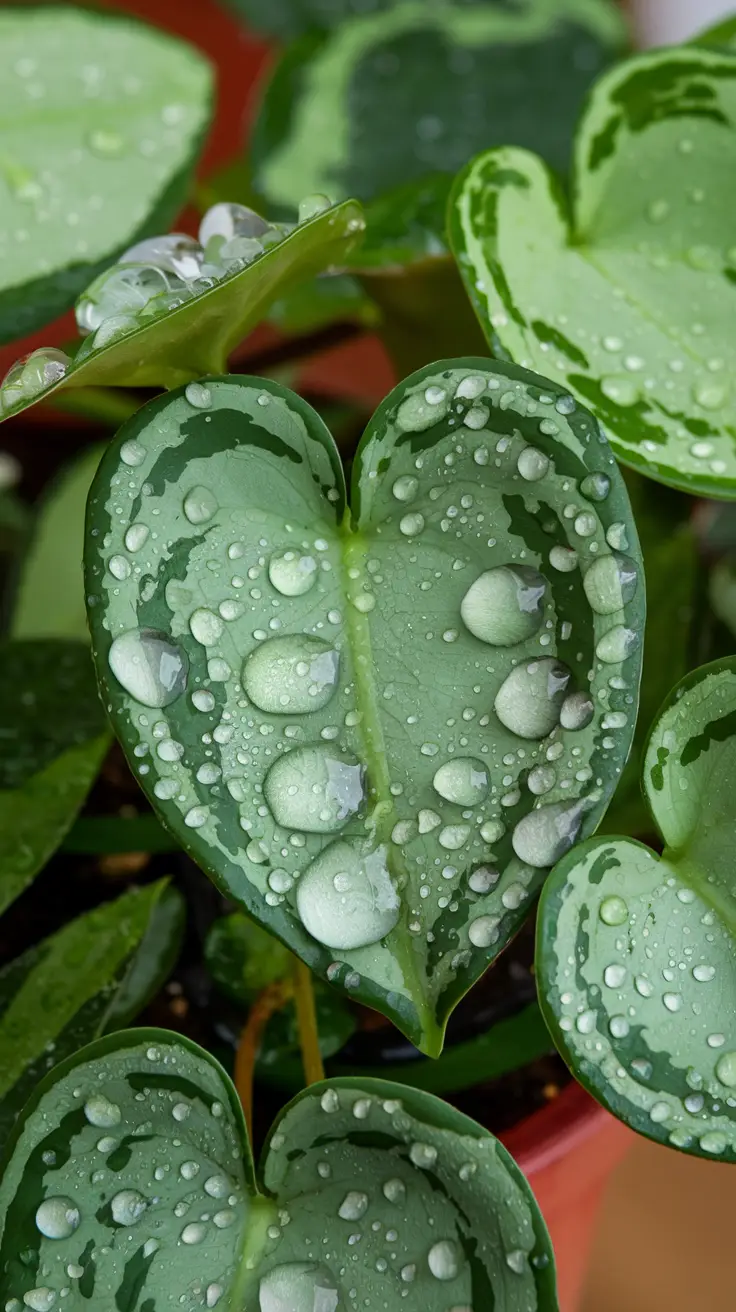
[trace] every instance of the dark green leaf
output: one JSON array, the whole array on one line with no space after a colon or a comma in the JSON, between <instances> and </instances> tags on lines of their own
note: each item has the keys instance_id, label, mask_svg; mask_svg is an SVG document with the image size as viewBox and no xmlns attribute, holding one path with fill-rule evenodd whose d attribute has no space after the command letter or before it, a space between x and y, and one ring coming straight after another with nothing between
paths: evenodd
<instances>
[{"instance_id":1,"label":"dark green leaf","mask_svg":"<svg viewBox=\"0 0 736 1312\"><path fill-rule=\"evenodd\" d=\"M69 308L77 295L116 255L144 236L165 227L181 206L210 114L212 79L210 67L200 53L159 30L145 27L127 17L66 6L6 7L0 15L0 117L4 123L0 175L3 196L0 238L0 342L23 337Z\"/></svg>"},{"instance_id":2,"label":"dark green leaf","mask_svg":"<svg viewBox=\"0 0 736 1312\"><path fill-rule=\"evenodd\" d=\"M298 335L314 332L333 323L357 323L367 328L374 327L380 317L380 313L364 291L356 278L346 273L325 275L300 283L273 304L268 315L269 321L283 333Z\"/></svg>"},{"instance_id":3,"label":"dark green leaf","mask_svg":"<svg viewBox=\"0 0 736 1312\"><path fill-rule=\"evenodd\" d=\"M16 594L11 626L12 637L16 639L47 638L67 638L89 641L83 588L82 561L84 542L84 518L87 495L104 447L95 445L63 469L41 507L30 547L24 561Z\"/></svg>"},{"instance_id":4,"label":"dark green leaf","mask_svg":"<svg viewBox=\"0 0 736 1312\"><path fill-rule=\"evenodd\" d=\"M459 178L450 208L450 237L472 301L494 352L548 373L597 413L619 458L653 479L708 496L736 497L733 317L736 300L736 248L732 240L730 179L736 158L736 59L732 54L688 46L636 56L606 75L595 87L578 130L572 209L561 192L559 182L540 158L512 148L490 151L474 160Z\"/></svg>"},{"instance_id":5,"label":"dark green leaf","mask_svg":"<svg viewBox=\"0 0 736 1312\"><path fill-rule=\"evenodd\" d=\"M644 759L643 784L651 812L665 844L662 856L627 838L593 839L562 860L548 879L540 904L537 970L542 1007L556 1043L576 1075L605 1106L641 1134L695 1155L736 1161L736 1034L734 1030L734 1001L736 997L736 918L733 911L734 783L736 776L736 659L729 658L691 673L673 692L653 728Z\"/></svg>"},{"instance_id":6,"label":"dark green leaf","mask_svg":"<svg viewBox=\"0 0 736 1312\"><path fill-rule=\"evenodd\" d=\"M215 982L223 992L237 1003L249 1006L263 989L288 975L290 971L291 953L242 913L233 913L214 922L207 936L204 951L206 963Z\"/></svg>"},{"instance_id":7,"label":"dark green leaf","mask_svg":"<svg viewBox=\"0 0 736 1312\"><path fill-rule=\"evenodd\" d=\"M69 923L53 935L0 970L0 1141L4 1143L14 1120L38 1082L51 1068L98 1035L126 1025L139 1012L168 973L181 939L183 905L181 897L163 882L135 889Z\"/></svg>"},{"instance_id":8,"label":"dark green leaf","mask_svg":"<svg viewBox=\"0 0 736 1312\"><path fill-rule=\"evenodd\" d=\"M361 235L364 225L361 208L350 201L313 216L246 266L173 308L148 316L149 302L133 325L108 343L96 346L90 333L75 360L58 381L48 381L43 364L49 352L44 349L29 357L23 373L10 384L7 377L0 395L0 420L70 386L177 386L205 372L226 369L228 356L265 316L269 306L293 281L303 280L342 260ZM105 333L109 320L100 327Z\"/></svg>"},{"instance_id":9,"label":"dark green leaf","mask_svg":"<svg viewBox=\"0 0 736 1312\"><path fill-rule=\"evenodd\" d=\"M148 813L131 816L116 815L112 816L88 815L80 817L75 821L64 840L62 850L70 852L90 854L120 854L128 852L146 852L151 853L170 852L178 850L178 843L161 825L156 816Z\"/></svg>"},{"instance_id":10,"label":"dark green leaf","mask_svg":"<svg viewBox=\"0 0 736 1312\"><path fill-rule=\"evenodd\" d=\"M152 402L124 427L102 462L89 502L86 587L100 685L125 751L161 820L219 885L321 975L392 1017L418 1046L437 1054L448 1013L522 923L548 866L599 822L629 749L636 713L644 600L636 535L623 482L596 422L557 387L512 366L467 360L440 362L409 378L384 401L366 431L353 465L350 513L338 451L323 423L304 401L275 383L240 376L203 380L209 406L197 409L181 390Z\"/></svg>"},{"instance_id":11,"label":"dark green leaf","mask_svg":"<svg viewBox=\"0 0 736 1312\"><path fill-rule=\"evenodd\" d=\"M0 911L26 888L59 844L78 811L98 771L109 743L104 714L96 692L89 652L83 644L59 640L8 643L0 647L0 869Z\"/></svg>"},{"instance_id":12,"label":"dark green leaf","mask_svg":"<svg viewBox=\"0 0 736 1312\"><path fill-rule=\"evenodd\" d=\"M311 1086L283 1111L272 1128L257 1187L235 1091L209 1054L165 1031L136 1031L93 1044L56 1070L27 1107L10 1151L0 1194L0 1293L6 1306L51 1309L61 1288L71 1288L71 1310L94 1297L96 1305L150 1312L161 1303L193 1310L218 1305L272 1312L343 1312L353 1307L382 1306L425 1312L502 1307L508 1312L557 1312L554 1269L547 1230L528 1185L508 1154L485 1129L431 1096L381 1081L337 1081Z\"/></svg>"},{"instance_id":13,"label":"dark green leaf","mask_svg":"<svg viewBox=\"0 0 736 1312\"><path fill-rule=\"evenodd\" d=\"M256 1068L257 1079L296 1092L304 1086L304 1070L295 1004L291 1002L281 1010L275 1013L269 1021L260 1046ZM339 1052L356 1031L356 1020L345 999L328 985L316 979L313 985L320 1053L324 1062ZM288 1077L288 1072L299 1073L293 1084ZM381 1077L386 1072L373 1072Z\"/></svg>"},{"instance_id":14,"label":"dark green leaf","mask_svg":"<svg viewBox=\"0 0 736 1312\"><path fill-rule=\"evenodd\" d=\"M335 199L353 195L365 200L434 171L453 173L478 151L490 145L512 143L538 150L555 168L567 169L572 132L581 101L597 71L608 65L625 45L624 27L617 7L605 0L527 0L512 6L496 3L424 5L406 1L372 13L363 13L323 34L313 31L289 47L272 73L257 121L251 155L256 189L273 205L289 212L309 193L325 193Z\"/></svg>"}]
</instances>

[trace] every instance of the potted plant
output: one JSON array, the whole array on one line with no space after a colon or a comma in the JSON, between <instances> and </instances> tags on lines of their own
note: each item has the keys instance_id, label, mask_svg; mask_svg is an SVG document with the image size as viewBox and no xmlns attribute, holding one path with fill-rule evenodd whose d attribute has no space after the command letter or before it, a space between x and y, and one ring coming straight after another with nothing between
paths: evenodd
<instances>
[{"instance_id":1,"label":"potted plant","mask_svg":"<svg viewBox=\"0 0 736 1312\"><path fill-rule=\"evenodd\" d=\"M10 203L0 316L4 337L30 333L74 301L78 340L26 352L0 386L0 415L21 457L37 402L93 422L108 447L87 447L50 489L28 546L18 497L5 491L8 638L4 645L0 884L8 961L2 972L0 1113L5 1141L0 1282L6 1309L100 1306L151 1310L157 1300L269 1312L337 1312L361 1306L557 1308L550 1238L528 1183L490 1131L505 1133L553 1222L593 1200L625 1136L550 1054L624 1124L683 1151L730 1162L736 1039L729 1033L731 775L735 684L729 563L731 516L703 506L735 495L726 300L733 286L722 156L735 149L736 67L727 26L689 46L621 59L596 79L577 125L572 173L564 189L565 144L585 86L623 51L616 11L595 2L563 11L533 4L524 19L486 6L339 15L320 6L243 7L289 40L262 95L246 174L231 169L206 179L196 237L165 230L185 198L210 111L210 69L197 50L128 19L69 8L7 10L0 41L21 108L6 170ZM357 335L369 324L383 336L399 380L370 418L303 366L316 347ZM559 121L479 102L472 74L518 68L544 98L550 66L565 85ZM561 1244L560 1298L571 1308L581 1272ZM247 336L270 317L242 372L227 372ZM43 99L59 121L54 136L33 107ZM593 1170L587 1143L606 1126ZM536 947L528 918L539 900ZM251 1143L265 1142L256 1175Z\"/></svg>"}]
</instances>

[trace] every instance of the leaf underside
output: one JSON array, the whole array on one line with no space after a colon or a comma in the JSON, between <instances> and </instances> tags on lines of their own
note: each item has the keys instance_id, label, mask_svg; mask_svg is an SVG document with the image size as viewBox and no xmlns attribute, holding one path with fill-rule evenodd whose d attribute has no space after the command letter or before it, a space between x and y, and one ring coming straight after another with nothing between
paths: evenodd
<instances>
[{"instance_id":1,"label":"leaf underside","mask_svg":"<svg viewBox=\"0 0 736 1312\"><path fill-rule=\"evenodd\" d=\"M4 122L0 170L2 217L0 224L0 342L23 337L69 308L80 291L120 252L147 234L164 229L180 207L210 114L212 77L208 63L197 51L163 33L122 17L69 7L10 8L0 13L0 118Z\"/></svg>"},{"instance_id":2,"label":"leaf underside","mask_svg":"<svg viewBox=\"0 0 736 1312\"><path fill-rule=\"evenodd\" d=\"M487 1131L432 1097L380 1081L337 1081L311 1086L281 1113L270 1134L257 1187L235 1090L209 1054L165 1031L138 1030L95 1043L53 1073L25 1111L10 1149L0 1195L0 1292L6 1307L49 1307L63 1288L69 1312L80 1312L89 1305L147 1309L168 1302L187 1311L218 1306L263 1312L354 1312L365 1306L403 1306L408 1312L501 1306L512 1312L557 1312L550 1239L528 1186L511 1159Z\"/></svg>"},{"instance_id":3,"label":"leaf underside","mask_svg":"<svg viewBox=\"0 0 736 1312\"><path fill-rule=\"evenodd\" d=\"M8 409L0 411L0 420L19 412L65 388L85 386L174 387L209 371L225 370L229 355L265 316L270 304L294 283L306 279L343 260L363 233L364 223L361 207L349 200L298 226L294 231L239 272L221 281L212 289L85 356L75 367L74 361L62 380Z\"/></svg>"},{"instance_id":4,"label":"leaf underside","mask_svg":"<svg viewBox=\"0 0 736 1312\"><path fill-rule=\"evenodd\" d=\"M290 213L303 195L319 191L337 199L351 194L367 200L411 180L436 171L453 173L482 147L511 142L539 150L557 169L567 169L573 127L583 97L596 74L624 48L625 34L619 13L605 0L594 0L582 6L577 0L528 0L510 7L495 4L430 6L419 2L400 3L375 13L359 15L325 33L311 32L288 48L267 86L250 151L255 187L270 203Z\"/></svg>"},{"instance_id":5,"label":"leaf underside","mask_svg":"<svg viewBox=\"0 0 736 1312\"><path fill-rule=\"evenodd\" d=\"M644 759L643 784L652 815L665 843L662 857L629 838L593 839L563 860L548 879L540 906L537 970L542 1007L556 1043L576 1075L609 1110L644 1135L697 1156L736 1161L736 1029L733 1022L736 975L736 920L733 909L733 781L736 768L736 662L731 657L691 673L675 690L654 726Z\"/></svg>"},{"instance_id":6,"label":"leaf underside","mask_svg":"<svg viewBox=\"0 0 736 1312\"><path fill-rule=\"evenodd\" d=\"M152 402L123 429L101 463L88 506L85 588L102 697L137 777L165 825L215 881L322 976L388 1015L420 1046L436 1054L448 1013L519 927L548 868L575 838L595 830L626 758L636 715L644 593L636 538L621 477L595 422L556 387L513 367L472 360L443 362L422 370L395 389L373 417L354 461L350 512L337 447L319 418L301 399L275 383L238 376L203 380L210 404L197 410L180 391ZM479 608L493 630L481 638L471 612Z\"/></svg>"},{"instance_id":7,"label":"leaf underside","mask_svg":"<svg viewBox=\"0 0 736 1312\"><path fill-rule=\"evenodd\" d=\"M687 46L638 56L613 70L596 85L578 129L572 210L542 159L515 149L493 150L475 159L458 180L449 213L450 238L469 294L493 351L555 378L593 410L604 425L617 456L648 476L688 491L728 498L736 497L733 316L736 305L736 249L732 236L731 177L736 156L736 59L732 54Z\"/></svg>"}]
</instances>

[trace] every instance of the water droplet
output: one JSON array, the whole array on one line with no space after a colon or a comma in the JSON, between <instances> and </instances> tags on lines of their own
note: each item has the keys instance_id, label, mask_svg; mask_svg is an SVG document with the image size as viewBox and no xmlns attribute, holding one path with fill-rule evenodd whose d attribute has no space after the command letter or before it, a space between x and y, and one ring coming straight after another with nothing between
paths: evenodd
<instances>
[{"instance_id":1,"label":"water droplet","mask_svg":"<svg viewBox=\"0 0 736 1312\"><path fill-rule=\"evenodd\" d=\"M46 1286L39 1286L31 1289L24 1293L23 1298L24 1305L34 1312L49 1312L56 1300L56 1292ZM20 1308L20 1303L17 1303L17 1307Z\"/></svg>"},{"instance_id":2,"label":"water droplet","mask_svg":"<svg viewBox=\"0 0 736 1312\"><path fill-rule=\"evenodd\" d=\"M368 1196L364 1192L356 1191L349 1191L338 1208L338 1214L341 1219L352 1221L356 1221L362 1218L367 1210L368 1206Z\"/></svg>"},{"instance_id":3,"label":"water droplet","mask_svg":"<svg viewBox=\"0 0 736 1312\"><path fill-rule=\"evenodd\" d=\"M585 592L592 609L599 614L612 614L621 609L632 599L636 591L638 579L636 563L629 557L616 552L596 558L584 575L583 584Z\"/></svg>"},{"instance_id":4,"label":"water droplet","mask_svg":"<svg viewBox=\"0 0 736 1312\"><path fill-rule=\"evenodd\" d=\"M190 382L185 389L185 396L190 405L197 409L207 409L211 407L212 403L212 395L210 389L201 383L197 382Z\"/></svg>"},{"instance_id":5,"label":"water droplet","mask_svg":"<svg viewBox=\"0 0 736 1312\"><path fill-rule=\"evenodd\" d=\"M124 689L137 701L146 706L159 708L171 704L187 687L188 661L185 653L164 634L150 629L128 631L115 638L109 650L108 661L112 673Z\"/></svg>"},{"instance_id":6,"label":"water droplet","mask_svg":"<svg viewBox=\"0 0 736 1312\"><path fill-rule=\"evenodd\" d=\"M79 1210L72 1200L64 1196L55 1196L44 1200L36 1210L35 1219L36 1225L41 1234L49 1239L56 1240L66 1239L72 1235L79 1225L81 1219Z\"/></svg>"},{"instance_id":7,"label":"water droplet","mask_svg":"<svg viewBox=\"0 0 736 1312\"><path fill-rule=\"evenodd\" d=\"M190 1223L184 1227L181 1233L181 1241L187 1245L195 1245L201 1243L207 1234L207 1226L201 1223Z\"/></svg>"},{"instance_id":8,"label":"water droplet","mask_svg":"<svg viewBox=\"0 0 736 1312\"><path fill-rule=\"evenodd\" d=\"M454 1279L459 1273L461 1266L461 1255L457 1244L451 1240L442 1240L432 1245L428 1254L428 1265L433 1276L439 1280L446 1281Z\"/></svg>"},{"instance_id":9,"label":"water droplet","mask_svg":"<svg viewBox=\"0 0 736 1312\"><path fill-rule=\"evenodd\" d=\"M530 791L536 795L543 795L548 792L555 786L556 780L556 770L551 766L538 765L534 767L530 772L527 781L527 785Z\"/></svg>"},{"instance_id":10,"label":"water droplet","mask_svg":"<svg viewBox=\"0 0 736 1312\"><path fill-rule=\"evenodd\" d=\"M722 1153L727 1146L727 1138L722 1132L716 1131L710 1131L700 1137L699 1142L700 1147L705 1151L716 1155Z\"/></svg>"},{"instance_id":11,"label":"water droplet","mask_svg":"<svg viewBox=\"0 0 736 1312\"><path fill-rule=\"evenodd\" d=\"M63 352L54 348L40 348L16 360L4 377L0 391L0 410L6 409L38 395L46 388L63 379L72 363L70 357Z\"/></svg>"},{"instance_id":12,"label":"water droplet","mask_svg":"<svg viewBox=\"0 0 736 1312\"><path fill-rule=\"evenodd\" d=\"M576 551L569 547L557 545L550 550L549 556L550 564L559 572L570 572L576 569L578 565L578 555Z\"/></svg>"},{"instance_id":13,"label":"water droplet","mask_svg":"<svg viewBox=\"0 0 736 1312\"><path fill-rule=\"evenodd\" d=\"M732 1088L736 1088L736 1052L731 1051L723 1054L718 1060L715 1067L715 1072L716 1076L721 1083L727 1087Z\"/></svg>"},{"instance_id":14,"label":"water droplet","mask_svg":"<svg viewBox=\"0 0 736 1312\"><path fill-rule=\"evenodd\" d=\"M413 537L419 534L423 529L425 525L425 521L423 515L418 512L413 512L407 514L402 517L399 523L399 528L402 534L407 537Z\"/></svg>"},{"instance_id":15,"label":"water droplet","mask_svg":"<svg viewBox=\"0 0 736 1312\"><path fill-rule=\"evenodd\" d=\"M728 395L729 388L727 383L711 379L698 381L693 388L693 396L696 403L702 408L708 410L718 410L724 403Z\"/></svg>"},{"instance_id":16,"label":"water droplet","mask_svg":"<svg viewBox=\"0 0 736 1312\"><path fill-rule=\"evenodd\" d=\"M524 1274L527 1268L527 1255L522 1249L517 1249L511 1251L506 1254L506 1264L514 1273L519 1275Z\"/></svg>"},{"instance_id":17,"label":"water droplet","mask_svg":"<svg viewBox=\"0 0 736 1312\"><path fill-rule=\"evenodd\" d=\"M396 1204L400 1204L404 1202L406 1195L406 1187L403 1181L399 1178L392 1178L385 1181L382 1187L382 1191L386 1199L390 1202Z\"/></svg>"},{"instance_id":18,"label":"water droplet","mask_svg":"<svg viewBox=\"0 0 736 1312\"><path fill-rule=\"evenodd\" d=\"M294 1262L273 1267L260 1281L258 1289L259 1312L339 1312L342 1307L338 1285L326 1267L312 1263Z\"/></svg>"},{"instance_id":19,"label":"water droplet","mask_svg":"<svg viewBox=\"0 0 736 1312\"><path fill-rule=\"evenodd\" d=\"M372 852L362 853L359 845L338 840L332 844L305 869L297 884L297 908L305 928L316 940L331 948L344 950L365 946L377 942L393 929L399 917L400 902L386 863L386 849L381 847Z\"/></svg>"},{"instance_id":20,"label":"water droplet","mask_svg":"<svg viewBox=\"0 0 736 1312\"><path fill-rule=\"evenodd\" d=\"M328 1089L321 1097L320 1104L323 1111L329 1114L336 1112L339 1108L339 1098L337 1092L333 1089Z\"/></svg>"},{"instance_id":21,"label":"water droplet","mask_svg":"<svg viewBox=\"0 0 736 1312\"><path fill-rule=\"evenodd\" d=\"M246 660L243 669L243 688L252 701L262 711L281 714L305 713L318 710L327 705L336 690L338 679L339 660L338 653L332 646L318 638L305 635L292 635L268 640L255 649Z\"/></svg>"},{"instance_id":22,"label":"water droplet","mask_svg":"<svg viewBox=\"0 0 736 1312\"><path fill-rule=\"evenodd\" d=\"M639 644L639 636L635 631L623 625L617 625L602 637L596 647L596 656L604 663L618 664L627 659Z\"/></svg>"},{"instance_id":23,"label":"water droplet","mask_svg":"<svg viewBox=\"0 0 736 1312\"><path fill-rule=\"evenodd\" d=\"M332 208L332 202L325 194L315 193L302 198L299 202L298 209L298 223L301 224L307 222Z\"/></svg>"},{"instance_id":24,"label":"water droplet","mask_svg":"<svg viewBox=\"0 0 736 1312\"><path fill-rule=\"evenodd\" d=\"M499 938L499 931L500 917L480 916L471 922L468 929L468 937L473 946L480 948L487 948Z\"/></svg>"},{"instance_id":25,"label":"water droplet","mask_svg":"<svg viewBox=\"0 0 736 1312\"><path fill-rule=\"evenodd\" d=\"M112 1197L110 1206L113 1219L117 1224L126 1227L134 1225L140 1220L148 1205L147 1201L144 1196L134 1189L127 1189L119 1192Z\"/></svg>"},{"instance_id":26,"label":"water droplet","mask_svg":"<svg viewBox=\"0 0 736 1312\"><path fill-rule=\"evenodd\" d=\"M539 481L547 475L550 465L550 460L548 456L534 447L528 446L520 452L517 462L517 469L522 478L531 482Z\"/></svg>"},{"instance_id":27,"label":"water droplet","mask_svg":"<svg viewBox=\"0 0 736 1312\"><path fill-rule=\"evenodd\" d=\"M317 580L318 566L314 557L290 550L271 557L268 567L269 581L281 595L292 597L304 595L311 589Z\"/></svg>"},{"instance_id":28,"label":"water droplet","mask_svg":"<svg viewBox=\"0 0 736 1312\"><path fill-rule=\"evenodd\" d=\"M125 152L127 145L126 139L120 133L105 129L96 128L89 132L86 139L89 149L100 158L118 158Z\"/></svg>"},{"instance_id":29,"label":"water droplet","mask_svg":"<svg viewBox=\"0 0 736 1312\"><path fill-rule=\"evenodd\" d=\"M626 923L629 917L629 909L627 904L621 896L614 895L606 897L601 903L599 910L599 918L606 924L610 926L617 926Z\"/></svg>"},{"instance_id":30,"label":"water droplet","mask_svg":"<svg viewBox=\"0 0 736 1312\"><path fill-rule=\"evenodd\" d=\"M410 502L416 496L419 486L418 480L412 476L405 475L398 478L394 483L392 487L392 492L395 498L401 502Z\"/></svg>"},{"instance_id":31,"label":"water droplet","mask_svg":"<svg viewBox=\"0 0 736 1312\"><path fill-rule=\"evenodd\" d=\"M348 817L358 810L364 798L363 768L353 757L336 756L333 747L318 745L297 748L284 754L270 768L264 782L264 795L276 822L286 828L311 833L332 833L340 829Z\"/></svg>"},{"instance_id":32,"label":"water droplet","mask_svg":"<svg viewBox=\"0 0 736 1312\"><path fill-rule=\"evenodd\" d=\"M663 995L663 1002L665 1007L671 1012L676 1012L680 1010L683 1004L682 1002L682 998L679 994L672 992L665 992Z\"/></svg>"},{"instance_id":33,"label":"water droplet","mask_svg":"<svg viewBox=\"0 0 736 1312\"><path fill-rule=\"evenodd\" d=\"M222 619L209 608L197 608L191 615L189 619L189 628L196 641L205 647L215 645L221 637L224 629Z\"/></svg>"},{"instance_id":34,"label":"water droplet","mask_svg":"<svg viewBox=\"0 0 736 1312\"><path fill-rule=\"evenodd\" d=\"M94 1094L85 1102L84 1111L87 1121L97 1128L111 1128L121 1123L122 1115L120 1107L100 1094Z\"/></svg>"},{"instance_id":35,"label":"water droplet","mask_svg":"<svg viewBox=\"0 0 736 1312\"><path fill-rule=\"evenodd\" d=\"M464 806L474 806L481 802L488 792L489 780L486 766L474 758L466 757L457 757L447 762L438 769L434 776L433 785L440 796L452 803Z\"/></svg>"},{"instance_id":36,"label":"water droplet","mask_svg":"<svg viewBox=\"0 0 736 1312\"><path fill-rule=\"evenodd\" d=\"M584 692L575 692L566 697L560 710L560 724L565 730L578 731L590 724L594 714L594 703L589 694Z\"/></svg>"},{"instance_id":37,"label":"water droplet","mask_svg":"<svg viewBox=\"0 0 736 1312\"><path fill-rule=\"evenodd\" d=\"M596 502L602 502L607 498L610 492L611 484L610 478L605 474L601 472L597 472L587 476L581 481L580 488L581 494L589 500Z\"/></svg>"},{"instance_id":38,"label":"water droplet","mask_svg":"<svg viewBox=\"0 0 736 1312\"><path fill-rule=\"evenodd\" d=\"M395 419L397 426L404 431L415 432L425 431L443 418L450 408L451 400L445 389L428 387L423 391L416 391L405 397L397 409ZM433 399L428 399L431 391Z\"/></svg>"},{"instance_id":39,"label":"water droplet","mask_svg":"<svg viewBox=\"0 0 736 1312\"><path fill-rule=\"evenodd\" d=\"M620 988L626 978L626 969L622 964L615 963L606 967L603 974L603 979L606 986L612 989Z\"/></svg>"},{"instance_id":40,"label":"water droplet","mask_svg":"<svg viewBox=\"0 0 736 1312\"><path fill-rule=\"evenodd\" d=\"M511 732L525 739L541 739L551 732L559 722L560 709L572 674L567 666L551 658L544 658L516 666L503 682L495 698L494 707L499 720Z\"/></svg>"},{"instance_id":41,"label":"water droplet","mask_svg":"<svg viewBox=\"0 0 736 1312\"><path fill-rule=\"evenodd\" d=\"M534 635L542 624L547 582L539 572L527 566L506 565L484 572L470 586L461 603L461 616L468 630L481 641L497 646L513 646Z\"/></svg>"},{"instance_id":42,"label":"water droplet","mask_svg":"<svg viewBox=\"0 0 736 1312\"><path fill-rule=\"evenodd\" d=\"M467 825L451 825L442 828L438 837L438 841L441 846L447 850L452 851L458 850L463 846L470 836L470 827Z\"/></svg>"},{"instance_id":43,"label":"water droplet","mask_svg":"<svg viewBox=\"0 0 736 1312\"><path fill-rule=\"evenodd\" d=\"M538 869L554 865L573 845L578 835L585 806L584 802L577 801L572 803L550 803L533 810L518 822L512 834L512 844L515 854L526 864Z\"/></svg>"},{"instance_id":44,"label":"water droplet","mask_svg":"<svg viewBox=\"0 0 736 1312\"><path fill-rule=\"evenodd\" d=\"M189 522L195 525L205 523L212 519L219 507L216 497L209 489L201 485L197 485L186 494L183 505L184 513Z\"/></svg>"},{"instance_id":45,"label":"water droplet","mask_svg":"<svg viewBox=\"0 0 736 1312\"><path fill-rule=\"evenodd\" d=\"M692 971L693 977L699 982L709 982L715 977L715 968L711 966L701 965L696 965Z\"/></svg>"}]
</instances>

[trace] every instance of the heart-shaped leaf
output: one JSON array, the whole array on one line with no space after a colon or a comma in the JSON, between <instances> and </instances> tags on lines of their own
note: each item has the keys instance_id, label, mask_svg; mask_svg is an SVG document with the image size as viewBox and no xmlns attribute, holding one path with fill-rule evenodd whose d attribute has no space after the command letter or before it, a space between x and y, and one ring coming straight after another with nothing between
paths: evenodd
<instances>
[{"instance_id":1,"label":"heart-shaped leaf","mask_svg":"<svg viewBox=\"0 0 736 1312\"><path fill-rule=\"evenodd\" d=\"M436 1054L448 1013L520 925L548 866L599 822L627 754L636 715L644 593L636 535L620 473L593 418L559 388L512 366L474 360L442 362L419 371L392 392L371 421L353 463L350 510L339 453L320 418L304 401L276 383L239 376L215 378L149 403L120 433L104 458L90 494L85 586L98 673L105 703L133 768L163 822L223 889L321 975L392 1017L414 1042Z\"/></svg>"},{"instance_id":2,"label":"heart-shaped leaf","mask_svg":"<svg viewBox=\"0 0 736 1312\"><path fill-rule=\"evenodd\" d=\"M343 258L363 233L364 223L361 207L349 201L315 214L238 271L225 276L207 290L188 291L189 298L176 307L147 314L154 302L148 302L139 318L131 316L129 326L96 344L99 333L87 337L74 361L59 362L54 348L38 350L12 369L0 389L0 420L16 413L66 387L87 386L172 387L188 381L205 372L225 370L228 356L263 318L268 307L292 281L307 278ZM103 333L113 320L102 324Z\"/></svg>"},{"instance_id":3,"label":"heart-shaped leaf","mask_svg":"<svg viewBox=\"0 0 736 1312\"><path fill-rule=\"evenodd\" d=\"M0 343L26 335L66 310L99 270L132 243L168 224L182 203L210 114L212 83L211 68L199 52L164 33L123 16L64 6L7 7L0 14L0 116L4 124L0 169L2 184L2 220L0 224Z\"/></svg>"},{"instance_id":4,"label":"heart-shaped leaf","mask_svg":"<svg viewBox=\"0 0 736 1312\"><path fill-rule=\"evenodd\" d=\"M0 1142L5 1142L14 1120L42 1077L53 1066L102 1033L122 1028L134 1018L167 976L180 943L183 920L183 900L164 880L141 889L132 889L116 900L73 920L49 938L22 954L0 971Z\"/></svg>"},{"instance_id":5,"label":"heart-shaped leaf","mask_svg":"<svg viewBox=\"0 0 736 1312\"><path fill-rule=\"evenodd\" d=\"M501 1145L476 1123L430 1096L381 1081L338 1081L311 1086L281 1113L271 1131L257 1186L235 1089L210 1054L168 1032L137 1030L92 1044L53 1072L28 1105L11 1144L0 1194L0 1290L6 1310L48 1312L66 1290L70 1312L87 1304L127 1309L174 1305L188 1311L219 1306L256 1312L349 1312L361 1306L402 1307L406 1312L501 1308L514 1312L557 1312L552 1253L543 1220L526 1181Z\"/></svg>"},{"instance_id":6,"label":"heart-shaped leaf","mask_svg":"<svg viewBox=\"0 0 736 1312\"><path fill-rule=\"evenodd\" d=\"M593 77L623 49L626 36L619 11L605 0L526 0L521 4L425 5L408 0L373 13L356 15L327 32L312 32L290 46L279 62L266 89L251 148L255 187L271 204L291 213L303 195L318 192L338 199L352 194L366 200L436 170L453 173L477 151L493 143L514 143L539 150L556 167L566 170L575 118Z\"/></svg>"},{"instance_id":7,"label":"heart-shaped leaf","mask_svg":"<svg viewBox=\"0 0 736 1312\"><path fill-rule=\"evenodd\" d=\"M729 182L736 156L736 58L731 54L688 46L641 55L620 65L597 83L578 130L572 211L561 193L558 182L539 157L514 149L494 150L476 158L459 178L450 208L450 236L470 296L494 352L548 373L596 411L619 458L659 481L702 494L736 498L733 313L736 302L736 249L732 237L732 200Z\"/></svg>"},{"instance_id":8,"label":"heart-shaped leaf","mask_svg":"<svg viewBox=\"0 0 736 1312\"><path fill-rule=\"evenodd\" d=\"M696 1155L736 1160L736 923L733 910L734 780L736 769L736 659L728 658L691 673L674 691L653 728L644 760L643 785L654 820L665 842L662 856L627 838L594 839L560 862L549 878L541 899L537 967L541 1003L557 1045L576 1075L609 1110L642 1134Z\"/></svg>"},{"instance_id":9,"label":"heart-shaped leaf","mask_svg":"<svg viewBox=\"0 0 736 1312\"><path fill-rule=\"evenodd\" d=\"M50 640L6 643L0 649L0 723L3 729L0 756L0 911L16 898L31 881L63 839L96 776L109 743L102 707L96 692L88 648L80 643Z\"/></svg>"}]
</instances>

